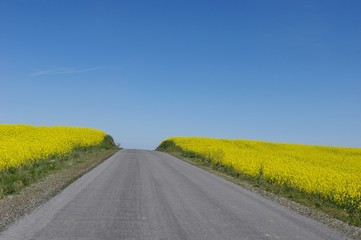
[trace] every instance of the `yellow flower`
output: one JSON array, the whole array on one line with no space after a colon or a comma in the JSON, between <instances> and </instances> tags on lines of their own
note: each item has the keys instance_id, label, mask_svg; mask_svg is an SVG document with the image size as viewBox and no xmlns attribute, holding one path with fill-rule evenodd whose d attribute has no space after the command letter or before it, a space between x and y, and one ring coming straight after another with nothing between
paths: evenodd
<instances>
[{"instance_id":1,"label":"yellow flower","mask_svg":"<svg viewBox=\"0 0 361 240\"><path fill-rule=\"evenodd\" d=\"M299 145L293 144L280 144L257 141L200 138L175 137L165 140L173 142L184 151L196 154L215 163L220 162L228 166L232 166L235 170L251 176L257 177L262 169L262 178L282 185L286 184L305 192L310 193L316 193L332 200L341 205L348 203L357 202L356 200L361 198L361 176L360 172L361 166L361 149L357 148L347 148L316 146Z\"/></svg>"},{"instance_id":2,"label":"yellow flower","mask_svg":"<svg viewBox=\"0 0 361 240\"><path fill-rule=\"evenodd\" d=\"M83 147L96 145L102 142L106 134L102 131L94 129L74 127L65 127L61 126L51 127L38 127L27 125L22 125L0 124L0 171L10 167L14 167L41 159L47 159L53 156L60 156L68 153L73 149L77 147Z\"/></svg>"}]
</instances>

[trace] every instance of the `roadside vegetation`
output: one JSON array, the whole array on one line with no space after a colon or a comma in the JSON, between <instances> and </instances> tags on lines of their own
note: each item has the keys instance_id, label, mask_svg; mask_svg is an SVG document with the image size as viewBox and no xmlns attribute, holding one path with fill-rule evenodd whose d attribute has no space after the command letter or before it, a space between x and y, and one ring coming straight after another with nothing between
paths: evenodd
<instances>
[{"instance_id":1,"label":"roadside vegetation","mask_svg":"<svg viewBox=\"0 0 361 240\"><path fill-rule=\"evenodd\" d=\"M0 124L0 199L10 195L16 194L26 187L33 184L46 177L61 170L73 168L87 161L100 163L119 149L114 142L111 136L99 130L86 128L64 127L37 127L25 125L12 125Z\"/></svg>"},{"instance_id":2,"label":"roadside vegetation","mask_svg":"<svg viewBox=\"0 0 361 240\"><path fill-rule=\"evenodd\" d=\"M336 218L355 226L361 227L361 176L360 172L361 166L361 149L351 148L312 146L293 144L284 144L256 141L201 138L174 137L163 141L156 150L163 151L192 162L193 164L210 167L218 172L224 173L236 179L250 184L259 189L271 192L306 206L323 211Z\"/></svg>"}]
</instances>

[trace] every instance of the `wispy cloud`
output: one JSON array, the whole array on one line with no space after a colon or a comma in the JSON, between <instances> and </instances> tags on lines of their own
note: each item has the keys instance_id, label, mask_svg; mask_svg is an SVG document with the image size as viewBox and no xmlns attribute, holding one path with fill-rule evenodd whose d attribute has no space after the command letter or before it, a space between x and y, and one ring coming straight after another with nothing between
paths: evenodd
<instances>
[{"instance_id":1,"label":"wispy cloud","mask_svg":"<svg viewBox=\"0 0 361 240\"><path fill-rule=\"evenodd\" d=\"M97 67L87 68L83 69L67 68L58 68L43 70L37 69L33 69L35 72L29 75L31 76L35 76L52 75L58 75L65 74L80 73L89 72L103 69L106 67L102 66L99 66Z\"/></svg>"}]
</instances>

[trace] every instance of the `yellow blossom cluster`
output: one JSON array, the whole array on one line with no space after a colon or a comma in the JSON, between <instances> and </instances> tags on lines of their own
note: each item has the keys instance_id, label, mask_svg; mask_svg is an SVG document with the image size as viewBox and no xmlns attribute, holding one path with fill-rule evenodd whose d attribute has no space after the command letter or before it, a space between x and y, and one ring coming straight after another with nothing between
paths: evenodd
<instances>
[{"instance_id":1,"label":"yellow blossom cluster","mask_svg":"<svg viewBox=\"0 0 361 240\"><path fill-rule=\"evenodd\" d=\"M286 184L307 193L321 194L325 198L330 199L340 205L353 204L357 204L356 208L361 209L361 148L349 148L318 146L313 146L293 144L284 144L267 142L243 140L214 139L210 138L182 137L175 137L164 141L172 142L186 152L190 152L209 160L214 163L219 162L227 166L233 167L237 171L256 177L262 174L262 177L270 182L276 183L281 185Z\"/></svg>"},{"instance_id":2,"label":"yellow blossom cluster","mask_svg":"<svg viewBox=\"0 0 361 240\"><path fill-rule=\"evenodd\" d=\"M66 127L62 126L48 127L43 126L37 127L28 125L10 124L0 124L0 171L14 166L14 167L41 159L47 159L54 156L60 156L68 153L73 149L77 147L93 146L101 143L106 135L106 133L102 131L94 129L74 127Z\"/></svg>"}]
</instances>

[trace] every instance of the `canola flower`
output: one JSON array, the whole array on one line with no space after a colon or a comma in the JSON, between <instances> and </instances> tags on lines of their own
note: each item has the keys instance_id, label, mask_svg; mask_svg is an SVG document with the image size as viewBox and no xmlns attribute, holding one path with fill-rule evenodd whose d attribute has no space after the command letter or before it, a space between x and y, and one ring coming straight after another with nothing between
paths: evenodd
<instances>
[{"instance_id":1,"label":"canola flower","mask_svg":"<svg viewBox=\"0 0 361 240\"><path fill-rule=\"evenodd\" d=\"M209 138L185 137L175 137L166 140L162 143L171 142L173 143L184 151L192 153L209 160L214 163L219 162L227 166L233 167L237 171L250 176L256 177L261 174L264 179L270 182L282 185L286 184L301 191L312 194L319 194L323 197L332 201L341 206L348 206L353 205L359 211L361 211L361 148L349 148L318 146L313 146L293 144L283 144L258 141L217 139Z\"/></svg>"},{"instance_id":2,"label":"canola flower","mask_svg":"<svg viewBox=\"0 0 361 240\"><path fill-rule=\"evenodd\" d=\"M83 147L96 145L101 143L106 135L106 133L102 131L88 128L70 127L57 126L55 127L44 127L46 126L37 127L28 125L10 124L0 124L0 171L7 169L10 167L16 167L34 161L41 159L47 159L51 157L64 155L68 153L76 147Z\"/></svg>"}]
</instances>

